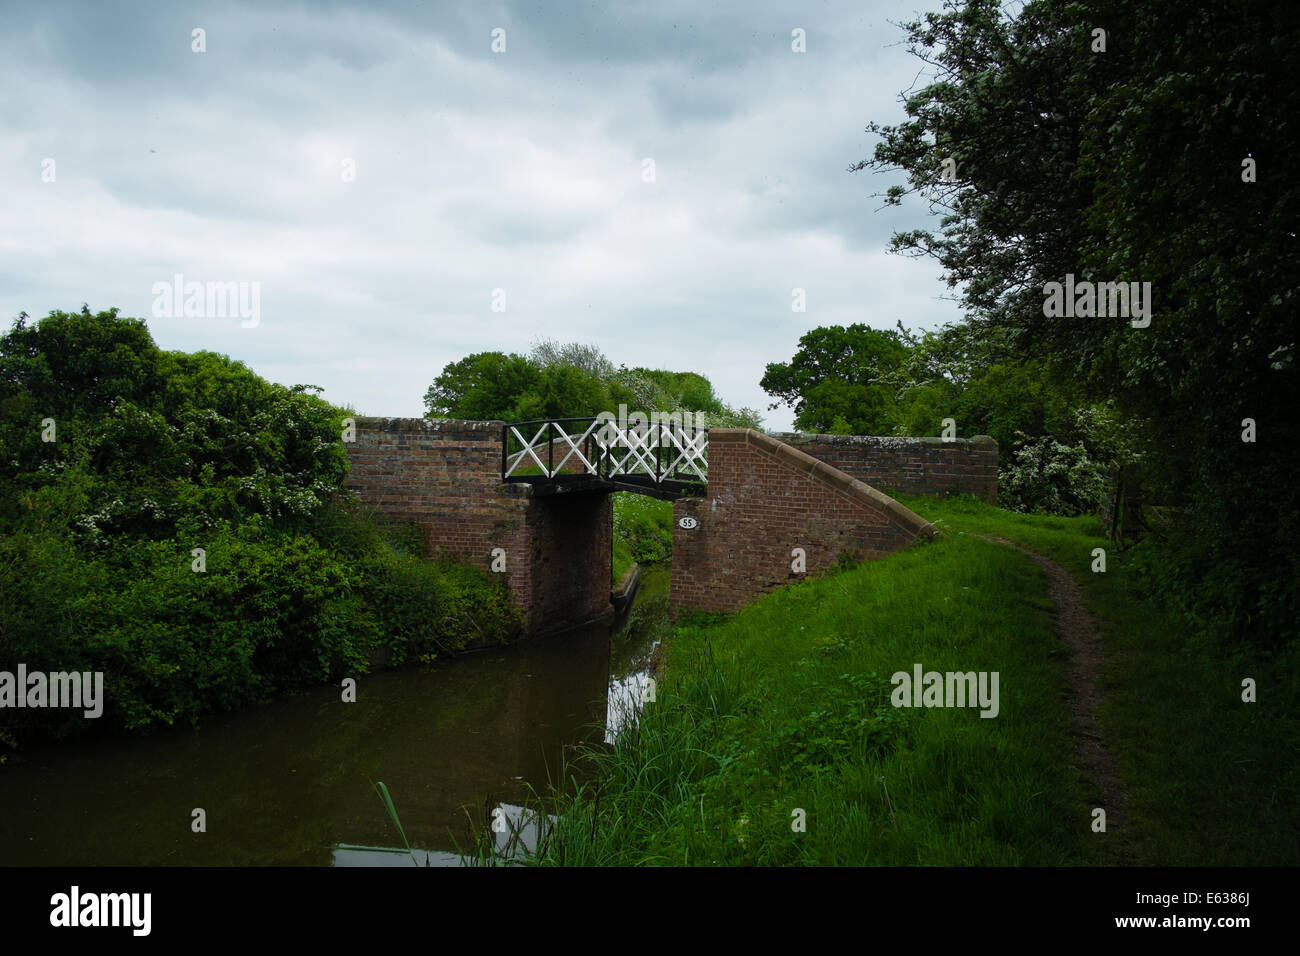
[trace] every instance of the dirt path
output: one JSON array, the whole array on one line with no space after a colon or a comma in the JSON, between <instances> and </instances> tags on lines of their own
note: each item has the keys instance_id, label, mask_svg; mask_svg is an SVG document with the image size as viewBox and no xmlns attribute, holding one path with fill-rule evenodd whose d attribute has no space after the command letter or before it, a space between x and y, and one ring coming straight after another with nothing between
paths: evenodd
<instances>
[{"instance_id":1,"label":"dirt path","mask_svg":"<svg viewBox=\"0 0 1300 956\"><path fill-rule=\"evenodd\" d=\"M1020 550L1038 564L1048 576L1050 597L1056 608L1058 635L1071 652L1064 668L1070 691L1068 703L1072 714L1077 766L1101 793L1106 814L1108 854L1115 863L1132 865L1136 862L1129 847L1125 825L1125 794L1119 782L1114 755L1104 746L1098 727L1098 712L1102 697L1100 687L1106 656L1099 629L1087 608L1080 588L1067 571L1057 563L1004 538L984 534L984 539Z\"/></svg>"}]
</instances>

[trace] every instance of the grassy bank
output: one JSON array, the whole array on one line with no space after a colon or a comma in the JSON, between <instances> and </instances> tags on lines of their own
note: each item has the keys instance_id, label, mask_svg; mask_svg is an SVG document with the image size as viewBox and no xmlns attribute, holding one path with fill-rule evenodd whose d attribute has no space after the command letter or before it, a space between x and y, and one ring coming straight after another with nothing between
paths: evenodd
<instances>
[{"instance_id":1,"label":"grassy bank","mask_svg":"<svg viewBox=\"0 0 1300 956\"><path fill-rule=\"evenodd\" d=\"M1249 646L1220 647L1207 628L1191 624L1148 592L1134 566L1138 555L1120 555L1097 532L1096 520L1016 515L970 501L943 501L916 498L903 501L953 535L964 533L998 534L1063 564L1083 588L1086 600L1104 635L1111 659L1101 731L1117 755L1128 796L1128 809L1140 856L1155 865L1294 865L1300 857L1300 691L1294 678L1300 662L1296 647L1268 651ZM1258 703L1242 702L1242 679L1250 677L1258 683ZM1106 573L1092 572L1094 548L1107 548Z\"/></svg>"},{"instance_id":2,"label":"grassy bank","mask_svg":"<svg viewBox=\"0 0 1300 956\"><path fill-rule=\"evenodd\" d=\"M1293 863L1296 858L1296 711L1293 693L1282 687L1292 658L1212 648L1139 591L1114 553L1104 575L1089 571L1098 540L1091 521L1014 515L976 502L917 499L906 503L948 531L945 540L771 594L739 614L678 625L655 701L612 749L592 754L598 782L574 788L558 802L559 821L536 862L563 865L680 864L1066 865L1106 862L1102 841L1088 828L1096 794L1074 768L1060 646L1042 572L1023 554L975 537L985 532L1015 540L1065 566L1080 582L1116 661L1105 685L1104 734L1118 751L1137 852L1152 864ZM889 675L918 663L927 670L1000 672L1000 713L987 720L975 709L893 708ZM1240 703L1240 678L1260 681L1261 704Z\"/></svg>"},{"instance_id":3,"label":"grassy bank","mask_svg":"<svg viewBox=\"0 0 1300 956\"><path fill-rule=\"evenodd\" d=\"M633 564L653 564L667 561L671 557L672 537L672 503L632 493L618 492L613 495L614 530L613 535L613 580L616 584Z\"/></svg>"},{"instance_id":4,"label":"grassy bank","mask_svg":"<svg viewBox=\"0 0 1300 956\"><path fill-rule=\"evenodd\" d=\"M638 728L622 734L613 750L598 755L599 783L561 801L561 818L541 861L556 864L1046 864L1086 861L1086 818L1081 783L1070 768L1067 723L1059 704L1063 686L1041 572L1022 555L970 537L954 538L779 592L727 620L677 627L662 681ZM1000 713L986 720L974 709L902 709L891 707L889 675L919 663L927 670L1000 671Z\"/></svg>"}]
</instances>

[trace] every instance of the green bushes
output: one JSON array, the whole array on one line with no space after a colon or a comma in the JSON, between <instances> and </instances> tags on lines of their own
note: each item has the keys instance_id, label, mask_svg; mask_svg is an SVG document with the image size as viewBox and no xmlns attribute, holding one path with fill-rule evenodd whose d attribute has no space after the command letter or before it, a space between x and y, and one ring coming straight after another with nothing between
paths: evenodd
<instances>
[{"instance_id":1,"label":"green bushes","mask_svg":"<svg viewBox=\"0 0 1300 956\"><path fill-rule=\"evenodd\" d=\"M323 508L337 523L340 514L371 540L363 547L340 547L325 534L284 532L255 517L237 526L221 524L189 540L117 540L106 555L92 554L54 533L0 536L0 565L9 569L0 585L5 610L1 659L6 670L21 660L31 670L104 671L107 703L103 722L132 729L176 722L196 723L206 713L238 707L281 691L366 674L375 660L392 664L459 649L477 638L504 639L518 627L517 613L502 590L477 570L433 563L386 540L378 524L354 506L339 502ZM85 729L77 711L6 711L6 717L59 733ZM204 547L205 571L194 572L190 546Z\"/></svg>"},{"instance_id":2,"label":"green bushes","mask_svg":"<svg viewBox=\"0 0 1300 956\"><path fill-rule=\"evenodd\" d=\"M290 689L362 675L378 662L399 663L465 647L471 640L504 640L519 626L506 592L480 571L426 561L418 535L380 523L340 489L348 464L340 439L343 413L306 391L268 383L223 355L163 353L154 346L141 321L84 311L52 314L34 327L19 319L0 347L0 669L103 671L106 701L102 724L133 729L198 719ZM9 742L38 730L62 735L87 729L79 710L5 709L0 738ZM41 440L50 419L55 441Z\"/></svg>"},{"instance_id":3,"label":"green bushes","mask_svg":"<svg viewBox=\"0 0 1300 956\"><path fill-rule=\"evenodd\" d=\"M1066 445L1046 435L1031 442L1022 432L1017 434L1023 443L1013 450L1010 459L999 470L998 502L1014 511L1039 511L1051 514L1076 515L1093 512L1105 499L1108 489L1107 464L1091 459L1084 445Z\"/></svg>"}]
</instances>

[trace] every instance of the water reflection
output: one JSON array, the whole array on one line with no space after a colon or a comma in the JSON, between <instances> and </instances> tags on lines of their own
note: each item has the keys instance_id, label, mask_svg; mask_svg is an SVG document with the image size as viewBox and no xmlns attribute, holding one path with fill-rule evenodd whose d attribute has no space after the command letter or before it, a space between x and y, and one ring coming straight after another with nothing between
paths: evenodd
<instances>
[{"instance_id":1,"label":"water reflection","mask_svg":"<svg viewBox=\"0 0 1300 956\"><path fill-rule=\"evenodd\" d=\"M359 681L356 703L344 704L337 688L325 688L210 719L198 730L174 729L142 737L109 737L36 748L0 767L0 865L458 865L495 807L520 808L547 785L574 747L601 744L613 697L636 692L666 597L666 574L648 574L626 628L611 637L608 628L586 630L448 662L434 668L373 674ZM415 855L391 849L400 839L372 785L376 780L385 781ZM207 832L191 832L194 808L206 810ZM516 813L520 838L531 822Z\"/></svg>"},{"instance_id":2,"label":"water reflection","mask_svg":"<svg viewBox=\"0 0 1300 956\"><path fill-rule=\"evenodd\" d=\"M637 671L623 677L612 679L607 694L607 706L605 724L605 742L611 744L615 742L619 733L627 726L635 721L651 695L651 690L654 686L654 680L644 671Z\"/></svg>"},{"instance_id":3,"label":"water reflection","mask_svg":"<svg viewBox=\"0 0 1300 956\"><path fill-rule=\"evenodd\" d=\"M369 847L342 845L333 848L332 865L338 867L414 866L435 867L460 867L466 860L460 854L416 849L409 852L403 848Z\"/></svg>"}]
</instances>

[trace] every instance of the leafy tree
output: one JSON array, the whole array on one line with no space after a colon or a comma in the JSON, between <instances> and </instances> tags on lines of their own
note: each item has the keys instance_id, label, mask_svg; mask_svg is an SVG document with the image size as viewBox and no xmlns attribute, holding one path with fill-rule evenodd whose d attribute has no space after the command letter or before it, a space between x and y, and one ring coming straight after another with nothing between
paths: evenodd
<instances>
[{"instance_id":1,"label":"leafy tree","mask_svg":"<svg viewBox=\"0 0 1300 956\"><path fill-rule=\"evenodd\" d=\"M594 346L545 340L535 345L529 356L491 352L476 353L446 366L427 391L424 400L429 415L478 420L523 420L590 417L604 411L617 412L620 403L643 412L705 411L710 424L758 427L760 417L751 409L733 410L718 399L709 380L698 373L616 367Z\"/></svg>"},{"instance_id":2,"label":"leafy tree","mask_svg":"<svg viewBox=\"0 0 1300 956\"><path fill-rule=\"evenodd\" d=\"M1300 304L1300 185L1288 168L1300 145L1299 112L1300 28L1292 5L1275 2L1214 5L1144 3L1132 7L1110 3L1100 8L1117 26L1125 70L1108 77L1097 64L1087 64L1086 87L1100 90L1081 141L1080 176L1093 188L1083 266L1095 275L1141 278L1152 283L1156 305L1150 328L1132 331L1113 324L1090 330L1080 361L1090 376L1109 385L1127 413L1141 420L1154 453L1151 470L1166 498L1187 507L1176 550L1166 562L1187 605L1229 619L1239 632L1268 640L1300 633L1300 489L1294 479L1300 460L1300 372L1295 361L1297 308ZM1245 418L1255 419L1261 435L1253 444L1240 440Z\"/></svg>"},{"instance_id":3,"label":"leafy tree","mask_svg":"<svg viewBox=\"0 0 1300 956\"><path fill-rule=\"evenodd\" d=\"M521 396L536 389L541 377L539 368L526 357L515 354L508 355L498 352L483 352L473 354L446 366L427 391L424 400L429 416L479 420L493 420L513 417L514 408Z\"/></svg>"},{"instance_id":4,"label":"leafy tree","mask_svg":"<svg viewBox=\"0 0 1300 956\"><path fill-rule=\"evenodd\" d=\"M576 366L563 364L543 366L534 387L518 397L509 417L513 420L527 420L591 417L610 407L611 399L608 388L600 379Z\"/></svg>"},{"instance_id":5,"label":"leafy tree","mask_svg":"<svg viewBox=\"0 0 1300 956\"><path fill-rule=\"evenodd\" d=\"M861 323L846 327L835 326L813 329L801 337L799 349L790 363L769 363L760 382L761 387L779 400L771 408L785 404L794 409L796 428L827 432L839 418L856 434L886 434L892 432L894 404L888 378L900 369L907 356L908 345L896 332L876 330Z\"/></svg>"},{"instance_id":6,"label":"leafy tree","mask_svg":"<svg viewBox=\"0 0 1300 956\"><path fill-rule=\"evenodd\" d=\"M906 95L907 122L867 128L881 137L872 157L850 168L904 171L908 184L889 187L885 201L896 204L917 193L941 216L938 230L910 230L893 237L895 251L935 257L960 295L972 335L1026 366L1037 361L1062 392L1113 408L1141 434L1147 478L1163 503L1176 509L1164 560L1172 597L1226 622L1241 635L1294 636L1300 616L1300 496L1294 480L1300 443L1294 414L1300 392L1294 358L1300 184L1283 170L1298 148L1300 25L1286 2L1200 4L1145 0L1033 0L1009 13L995 0L962 0L904 26L913 51L933 69L925 86ZM1151 282L1154 304L1150 326L1137 328L1124 316L1046 317L1044 286L1069 274L1079 281ZM1245 417L1268 429L1268 443L1240 441ZM947 159L955 160L956 176L943 176Z\"/></svg>"},{"instance_id":7,"label":"leafy tree","mask_svg":"<svg viewBox=\"0 0 1300 956\"><path fill-rule=\"evenodd\" d=\"M677 372L636 368L631 373L642 378L653 386L661 405L669 406L666 410L686 409L719 415L724 413L724 405L715 393L711 382L704 376L694 372Z\"/></svg>"}]
</instances>

